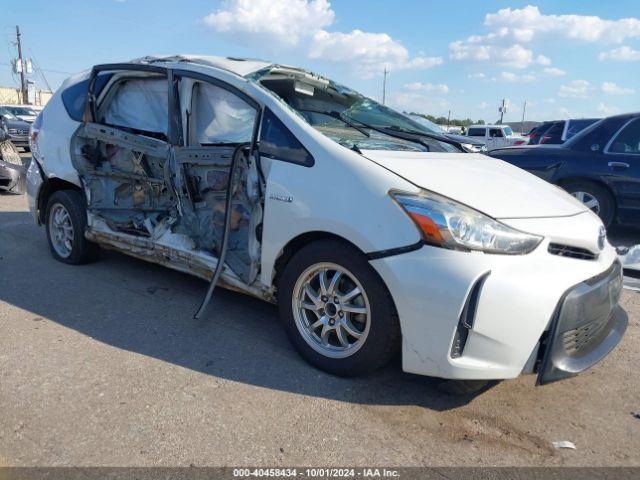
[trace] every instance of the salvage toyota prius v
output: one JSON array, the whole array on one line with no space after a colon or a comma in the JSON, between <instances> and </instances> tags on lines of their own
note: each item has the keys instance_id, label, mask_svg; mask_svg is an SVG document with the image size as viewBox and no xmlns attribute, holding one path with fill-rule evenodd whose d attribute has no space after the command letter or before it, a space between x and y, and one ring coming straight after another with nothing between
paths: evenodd
<instances>
[{"instance_id":1,"label":"salvage toyota prius v","mask_svg":"<svg viewBox=\"0 0 640 480\"><path fill-rule=\"evenodd\" d=\"M294 347L312 365L338 375L360 375L383 365L400 350L404 371L449 379L504 379L535 372L539 384L571 376L595 364L616 346L625 331L628 317L618 304L621 288L621 268L598 217L565 192L518 168L480 154L465 153L459 143L425 129L411 119L329 79L301 69L260 61L212 57L147 57L126 63L102 65L68 79L45 107L26 178L30 204L37 222L45 226L51 254L62 263L81 264L95 260L102 246L204 278L211 282L201 312L216 283L278 304L282 323ZM215 317L215 302L207 312Z\"/></svg>"}]
</instances>

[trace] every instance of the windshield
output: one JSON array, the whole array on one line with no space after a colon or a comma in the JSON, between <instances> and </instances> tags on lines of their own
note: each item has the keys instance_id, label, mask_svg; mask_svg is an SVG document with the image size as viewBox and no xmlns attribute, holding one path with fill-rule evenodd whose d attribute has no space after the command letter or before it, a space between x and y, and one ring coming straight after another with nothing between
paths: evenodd
<instances>
[{"instance_id":1,"label":"windshield","mask_svg":"<svg viewBox=\"0 0 640 480\"><path fill-rule=\"evenodd\" d=\"M34 110L29 107L3 107L7 110L14 115L23 115L36 116L37 114Z\"/></svg>"},{"instance_id":2,"label":"windshield","mask_svg":"<svg viewBox=\"0 0 640 480\"><path fill-rule=\"evenodd\" d=\"M346 147L360 149L460 152L461 150L442 136L442 132L434 132L411 118L360 94L352 89L311 73L296 69L277 66L272 66L254 73L246 77L261 85L292 109L312 126L328 137Z\"/></svg>"},{"instance_id":3,"label":"windshield","mask_svg":"<svg viewBox=\"0 0 640 480\"><path fill-rule=\"evenodd\" d=\"M10 120L18 120L18 118L13 115L8 109L4 108L0 108L0 114Z\"/></svg>"},{"instance_id":4,"label":"windshield","mask_svg":"<svg viewBox=\"0 0 640 480\"><path fill-rule=\"evenodd\" d=\"M417 115L412 114L408 116L414 121L418 123L428 130L434 133L438 134L442 134L446 133L441 126L435 123L424 117Z\"/></svg>"}]
</instances>

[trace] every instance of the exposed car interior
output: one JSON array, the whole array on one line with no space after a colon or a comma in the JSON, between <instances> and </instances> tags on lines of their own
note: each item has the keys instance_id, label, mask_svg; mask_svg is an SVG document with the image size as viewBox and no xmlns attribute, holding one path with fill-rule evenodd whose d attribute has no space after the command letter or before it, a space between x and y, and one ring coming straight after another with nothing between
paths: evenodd
<instances>
[{"instance_id":1,"label":"exposed car interior","mask_svg":"<svg viewBox=\"0 0 640 480\"><path fill-rule=\"evenodd\" d=\"M227 216L228 220L228 248L225 262L243 283L251 284L259 273L260 229L262 218L262 200L256 163L249 152L258 116L256 107L229 90L217 85L187 77L178 77L179 114L183 140L176 145L169 142L168 78L164 75L146 72L126 71L114 73L97 98L97 122L89 122L78 130L73 142L73 160L82 180L88 201L89 231L97 235L114 235L119 240L137 245L144 256L163 245L175 252L190 252L215 259L220 257Z\"/></svg>"}]
</instances>

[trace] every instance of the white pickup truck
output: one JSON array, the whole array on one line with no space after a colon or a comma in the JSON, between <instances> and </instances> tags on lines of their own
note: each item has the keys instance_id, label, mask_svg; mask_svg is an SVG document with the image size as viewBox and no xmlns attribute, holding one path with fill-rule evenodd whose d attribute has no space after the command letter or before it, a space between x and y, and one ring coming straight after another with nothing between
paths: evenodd
<instances>
[{"instance_id":1,"label":"white pickup truck","mask_svg":"<svg viewBox=\"0 0 640 480\"><path fill-rule=\"evenodd\" d=\"M466 135L473 138L474 140L483 141L489 151L498 148L525 144L529 141L526 137L515 135L509 125L470 125L467 130Z\"/></svg>"}]
</instances>

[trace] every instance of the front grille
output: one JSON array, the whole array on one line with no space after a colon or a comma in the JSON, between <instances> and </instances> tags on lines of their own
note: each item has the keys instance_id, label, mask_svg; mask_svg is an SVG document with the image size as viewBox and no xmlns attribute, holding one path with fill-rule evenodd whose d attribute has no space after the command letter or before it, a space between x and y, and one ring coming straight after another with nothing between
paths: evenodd
<instances>
[{"instance_id":1,"label":"front grille","mask_svg":"<svg viewBox=\"0 0 640 480\"><path fill-rule=\"evenodd\" d=\"M550 243L547 251L551 254L566 257L578 259L588 260L592 260L596 259L598 255L594 253L587 249L566 245L555 243Z\"/></svg>"},{"instance_id":2,"label":"front grille","mask_svg":"<svg viewBox=\"0 0 640 480\"><path fill-rule=\"evenodd\" d=\"M27 129L23 129L11 128L7 130L10 132L8 133L15 135L26 135L28 134L28 130Z\"/></svg>"},{"instance_id":3,"label":"front grille","mask_svg":"<svg viewBox=\"0 0 640 480\"><path fill-rule=\"evenodd\" d=\"M565 350L570 354L581 350L589 346L592 341L599 338L599 335L607 324L609 320L609 316L602 316L602 317L563 333L562 337Z\"/></svg>"}]
</instances>

